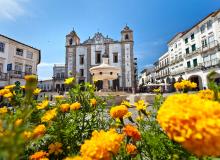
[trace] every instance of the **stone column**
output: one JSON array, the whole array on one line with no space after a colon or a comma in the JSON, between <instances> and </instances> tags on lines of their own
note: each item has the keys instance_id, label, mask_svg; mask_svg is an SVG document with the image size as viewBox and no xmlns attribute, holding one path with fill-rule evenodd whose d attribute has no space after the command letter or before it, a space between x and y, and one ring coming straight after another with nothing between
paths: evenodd
<instances>
[{"instance_id":1,"label":"stone column","mask_svg":"<svg viewBox=\"0 0 220 160\"><path fill-rule=\"evenodd\" d=\"M109 87L108 80L103 80L103 91L108 91Z\"/></svg>"}]
</instances>

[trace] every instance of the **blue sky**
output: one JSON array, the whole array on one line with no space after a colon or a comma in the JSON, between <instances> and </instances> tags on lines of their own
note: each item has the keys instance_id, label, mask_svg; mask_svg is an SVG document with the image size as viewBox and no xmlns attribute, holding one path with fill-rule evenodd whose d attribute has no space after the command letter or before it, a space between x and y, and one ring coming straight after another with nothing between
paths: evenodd
<instances>
[{"instance_id":1,"label":"blue sky","mask_svg":"<svg viewBox=\"0 0 220 160\"><path fill-rule=\"evenodd\" d=\"M178 32L183 31L189 28L201 19L213 11L220 9L220 0L0 0L0 33L40 49L42 53L42 61L38 68L39 78L44 79L52 77L52 67L54 63L65 63L65 35L71 31L73 27L74 27L82 41L86 40L89 36L93 36L98 30L105 35L108 35L114 39L120 39L120 30L127 24L134 30L135 51L135 55L138 59L139 72L145 67L151 65L161 55L167 50L166 42Z\"/></svg>"}]
</instances>

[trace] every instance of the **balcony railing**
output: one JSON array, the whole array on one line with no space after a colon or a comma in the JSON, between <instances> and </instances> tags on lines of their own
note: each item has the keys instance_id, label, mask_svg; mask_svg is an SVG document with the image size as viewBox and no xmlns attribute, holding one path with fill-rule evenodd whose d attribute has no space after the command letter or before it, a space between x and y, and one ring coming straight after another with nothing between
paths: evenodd
<instances>
[{"instance_id":1,"label":"balcony railing","mask_svg":"<svg viewBox=\"0 0 220 160\"><path fill-rule=\"evenodd\" d=\"M189 53L185 54L185 58L187 58L197 54L201 52L200 51L199 49L196 50Z\"/></svg>"},{"instance_id":2,"label":"balcony railing","mask_svg":"<svg viewBox=\"0 0 220 160\"><path fill-rule=\"evenodd\" d=\"M8 72L10 78L17 78L22 79L26 76L24 75L29 75L34 74L29 72L25 72L14 70L12 70Z\"/></svg>"},{"instance_id":3,"label":"balcony railing","mask_svg":"<svg viewBox=\"0 0 220 160\"><path fill-rule=\"evenodd\" d=\"M169 63L164 63L166 64L160 65L159 64L158 69L161 69L166 67L169 66Z\"/></svg>"},{"instance_id":4,"label":"balcony railing","mask_svg":"<svg viewBox=\"0 0 220 160\"><path fill-rule=\"evenodd\" d=\"M186 72L196 71L197 70L201 70L202 67L200 63L198 66L193 67L189 67L185 68Z\"/></svg>"},{"instance_id":5,"label":"balcony railing","mask_svg":"<svg viewBox=\"0 0 220 160\"><path fill-rule=\"evenodd\" d=\"M219 45L218 41L214 40L216 41L211 42L206 45L205 45L202 47L196 49L195 51L185 54L185 58L188 58L194 55L201 53L202 54L208 52L210 50L212 50L216 48L220 49L220 45Z\"/></svg>"},{"instance_id":6,"label":"balcony railing","mask_svg":"<svg viewBox=\"0 0 220 160\"><path fill-rule=\"evenodd\" d=\"M171 77L172 76L182 74L184 74L185 70L183 69L177 69L179 70L171 71L170 72Z\"/></svg>"},{"instance_id":7,"label":"balcony railing","mask_svg":"<svg viewBox=\"0 0 220 160\"><path fill-rule=\"evenodd\" d=\"M218 66L220 67L220 59L218 58L215 59L201 63L201 65L204 69L204 67L207 68L211 67Z\"/></svg>"},{"instance_id":8,"label":"balcony railing","mask_svg":"<svg viewBox=\"0 0 220 160\"><path fill-rule=\"evenodd\" d=\"M165 77L170 75L170 73L166 73L164 74L160 74L155 76L156 79Z\"/></svg>"},{"instance_id":9,"label":"balcony railing","mask_svg":"<svg viewBox=\"0 0 220 160\"><path fill-rule=\"evenodd\" d=\"M180 62L184 60L183 57L177 57L179 58L175 58L174 60L171 60L171 64L174 64Z\"/></svg>"},{"instance_id":10,"label":"balcony railing","mask_svg":"<svg viewBox=\"0 0 220 160\"><path fill-rule=\"evenodd\" d=\"M204 53L210 50L217 48L219 48L219 44L218 41L214 40L216 41L213 41L204 46L200 48L200 52L203 53Z\"/></svg>"}]
</instances>

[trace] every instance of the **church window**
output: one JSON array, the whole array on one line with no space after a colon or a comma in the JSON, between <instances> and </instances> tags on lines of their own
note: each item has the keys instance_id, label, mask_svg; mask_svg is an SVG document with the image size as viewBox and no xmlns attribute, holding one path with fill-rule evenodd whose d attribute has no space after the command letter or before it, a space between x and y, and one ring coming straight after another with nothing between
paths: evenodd
<instances>
[{"instance_id":1,"label":"church window","mask_svg":"<svg viewBox=\"0 0 220 160\"><path fill-rule=\"evenodd\" d=\"M69 45L72 45L73 42L72 37L69 41Z\"/></svg>"},{"instance_id":2,"label":"church window","mask_svg":"<svg viewBox=\"0 0 220 160\"><path fill-rule=\"evenodd\" d=\"M125 40L129 40L129 35L127 33L125 36Z\"/></svg>"},{"instance_id":3,"label":"church window","mask_svg":"<svg viewBox=\"0 0 220 160\"><path fill-rule=\"evenodd\" d=\"M80 69L80 75L81 77L84 76L84 69Z\"/></svg>"},{"instance_id":4,"label":"church window","mask_svg":"<svg viewBox=\"0 0 220 160\"><path fill-rule=\"evenodd\" d=\"M101 62L101 52L100 51L96 51L96 64L102 63Z\"/></svg>"},{"instance_id":5,"label":"church window","mask_svg":"<svg viewBox=\"0 0 220 160\"><path fill-rule=\"evenodd\" d=\"M80 55L80 65L83 65L84 63L84 56L82 55Z\"/></svg>"},{"instance_id":6,"label":"church window","mask_svg":"<svg viewBox=\"0 0 220 160\"><path fill-rule=\"evenodd\" d=\"M118 53L116 52L117 53L113 53L113 63L118 63Z\"/></svg>"}]
</instances>

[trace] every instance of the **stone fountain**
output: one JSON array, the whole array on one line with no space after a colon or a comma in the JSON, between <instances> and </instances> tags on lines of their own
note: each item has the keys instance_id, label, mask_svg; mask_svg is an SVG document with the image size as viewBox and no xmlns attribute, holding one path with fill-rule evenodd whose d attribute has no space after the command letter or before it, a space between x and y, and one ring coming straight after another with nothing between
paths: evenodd
<instances>
[{"instance_id":1,"label":"stone fountain","mask_svg":"<svg viewBox=\"0 0 220 160\"><path fill-rule=\"evenodd\" d=\"M120 72L120 68L118 67L113 66L109 65L109 59L107 54L103 54L102 58L103 60L102 64L101 65L90 68L89 70L92 75L94 80L98 81L99 80L103 81L103 87L102 91L105 92L111 91L109 89L109 80L113 80L117 79Z\"/></svg>"}]
</instances>

